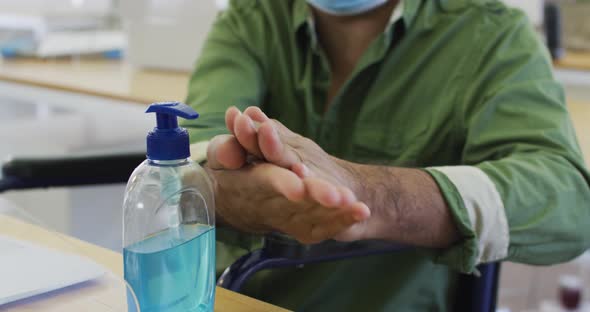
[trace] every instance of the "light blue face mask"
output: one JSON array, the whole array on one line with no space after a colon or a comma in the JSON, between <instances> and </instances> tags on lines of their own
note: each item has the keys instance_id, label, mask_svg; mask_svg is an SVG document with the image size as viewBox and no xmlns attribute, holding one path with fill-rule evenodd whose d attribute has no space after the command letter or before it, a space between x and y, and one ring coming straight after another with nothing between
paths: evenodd
<instances>
[{"instance_id":1,"label":"light blue face mask","mask_svg":"<svg viewBox=\"0 0 590 312\"><path fill-rule=\"evenodd\" d=\"M355 15L363 13L373 9L386 3L389 0L306 0L309 4L318 9L327 13L335 15Z\"/></svg>"}]
</instances>

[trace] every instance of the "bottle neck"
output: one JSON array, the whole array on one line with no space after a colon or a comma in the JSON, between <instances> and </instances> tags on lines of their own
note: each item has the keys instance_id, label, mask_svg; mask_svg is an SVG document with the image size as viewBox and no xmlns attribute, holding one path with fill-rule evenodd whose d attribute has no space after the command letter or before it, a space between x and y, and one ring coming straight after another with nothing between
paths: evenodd
<instances>
[{"instance_id":1,"label":"bottle neck","mask_svg":"<svg viewBox=\"0 0 590 312\"><path fill-rule=\"evenodd\" d=\"M165 167L170 166L177 166L184 165L189 163L189 159L187 158L182 158L184 159L168 160L158 160L148 159L148 163L151 165L156 166L161 166Z\"/></svg>"}]
</instances>

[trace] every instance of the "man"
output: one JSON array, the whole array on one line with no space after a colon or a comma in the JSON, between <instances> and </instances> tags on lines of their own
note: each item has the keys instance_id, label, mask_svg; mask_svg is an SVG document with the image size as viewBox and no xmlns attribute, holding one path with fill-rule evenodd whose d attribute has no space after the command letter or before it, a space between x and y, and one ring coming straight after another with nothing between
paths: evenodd
<instances>
[{"instance_id":1,"label":"man","mask_svg":"<svg viewBox=\"0 0 590 312\"><path fill-rule=\"evenodd\" d=\"M259 273L247 284L246 294L292 309L304 311L450 311L459 272L476 273L476 264L504 260L535 264L550 264L571 259L588 248L590 219L590 176L585 169L565 105L563 91L553 77L548 55L524 15L495 1L442 0L434 1L357 0L238 0L218 18L203 49L191 81L188 100L203 117L187 124L196 150L208 145L208 166L216 185L217 213L222 222L233 227L218 230L218 263L220 270L259 243L259 234L274 230L284 232L307 244L331 238L339 240L384 239L417 247L411 251Z\"/></svg>"}]
</instances>

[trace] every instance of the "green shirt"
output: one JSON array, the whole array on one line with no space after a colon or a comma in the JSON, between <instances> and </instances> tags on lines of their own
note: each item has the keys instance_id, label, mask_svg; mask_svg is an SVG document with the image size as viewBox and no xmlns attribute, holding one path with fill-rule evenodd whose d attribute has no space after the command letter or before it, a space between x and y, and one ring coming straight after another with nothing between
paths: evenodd
<instances>
[{"instance_id":1,"label":"green shirt","mask_svg":"<svg viewBox=\"0 0 590 312\"><path fill-rule=\"evenodd\" d=\"M534 264L550 264L571 259L589 246L590 206L589 175L585 168L565 104L562 88L554 79L548 54L524 15L496 1L454 0L405 1L402 18L374 40L362 57L352 75L324 112L331 75L329 64L315 36L305 0L237 0L217 19L196 65L187 100L201 115L201 119L185 123L194 143L225 132L224 113L229 106L245 107L256 105L294 131L315 141L328 153L353 162L421 168L428 171L438 183L463 237L459 243L445 250L418 249L404 253L362 258L259 273L246 285L246 294L287 308L305 311L450 311L458 272L474 272L477 263L499 259ZM259 243L259 238L218 228L218 264L220 270Z\"/></svg>"}]
</instances>

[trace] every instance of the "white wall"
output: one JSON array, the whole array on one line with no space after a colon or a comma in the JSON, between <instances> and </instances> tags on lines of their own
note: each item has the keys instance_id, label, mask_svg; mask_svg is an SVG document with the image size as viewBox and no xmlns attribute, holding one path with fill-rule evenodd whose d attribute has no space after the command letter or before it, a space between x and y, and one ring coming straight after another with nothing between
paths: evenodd
<instances>
[{"instance_id":1,"label":"white wall","mask_svg":"<svg viewBox=\"0 0 590 312\"><path fill-rule=\"evenodd\" d=\"M503 0L507 5L519 8L525 12L534 25L538 27L538 26L542 25L543 19L543 0Z\"/></svg>"}]
</instances>

